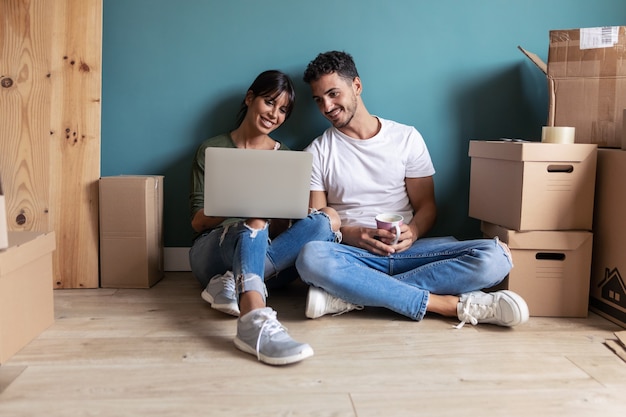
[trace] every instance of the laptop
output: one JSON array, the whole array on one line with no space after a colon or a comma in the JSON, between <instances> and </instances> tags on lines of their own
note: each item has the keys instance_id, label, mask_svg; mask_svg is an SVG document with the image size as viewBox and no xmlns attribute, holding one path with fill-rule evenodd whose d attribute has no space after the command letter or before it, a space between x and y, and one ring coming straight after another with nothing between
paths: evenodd
<instances>
[{"instance_id":1,"label":"laptop","mask_svg":"<svg viewBox=\"0 0 626 417\"><path fill-rule=\"evenodd\" d=\"M302 151L283 151L209 147L205 150L204 213L208 216L254 218L277 218L300 219L308 216L310 183L312 164L312 154Z\"/></svg>"}]
</instances>

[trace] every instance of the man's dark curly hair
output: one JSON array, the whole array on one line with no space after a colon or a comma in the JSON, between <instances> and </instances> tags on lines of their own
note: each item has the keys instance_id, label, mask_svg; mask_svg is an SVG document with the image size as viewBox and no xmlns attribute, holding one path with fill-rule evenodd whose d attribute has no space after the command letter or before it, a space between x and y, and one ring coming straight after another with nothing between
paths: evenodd
<instances>
[{"instance_id":1,"label":"man's dark curly hair","mask_svg":"<svg viewBox=\"0 0 626 417\"><path fill-rule=\"evenodd\" d=\"M309 84L313 81L318 80L321 76L329 74L336 73L341 77L350 81L359 76L355 64L351 55L345 52L335 51L328 51L330 52L321 53L312 61L308 65L304 73L303 79L305 83Z\"/></svg>"}]
</instances>

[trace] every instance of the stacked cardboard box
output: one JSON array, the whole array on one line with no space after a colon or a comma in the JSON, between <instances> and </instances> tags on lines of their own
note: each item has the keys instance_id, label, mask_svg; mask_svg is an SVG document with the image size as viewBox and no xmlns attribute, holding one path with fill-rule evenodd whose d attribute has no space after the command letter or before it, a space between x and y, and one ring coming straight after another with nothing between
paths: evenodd
<instances>
[{"instance_id":1,"label":"stacked cardboard box","mask_svg":"<svg viewBox=\"0 0 626 417\"><path fill-rule=\"evenodd\" d=\"M500 287L511 289L526 299L532 316L582 317L587 316L592 248L592 230L597 148L596 144L560 144L514 141L470 141L469 153L471 161L469 215L482 221L482 233L488 237L498 237L509 245L513 255L514 267Z\"/></svg>"},{"instance_id":2,"label":"stacked cardboard box","mask_svg":"<svg viewBox=\"0 0 626 417\"><path fill-rule=\"evenodd\" d=\"M590 300L590 309L626 327L626 281L621 274L626 268L622 254L626 243L626 219L621 210L624 200L626 166L626 153L604 148L626 148L626 26L611 26L549 31L548 61L546 65L537 55L520 48L547 76L549 101L548 118L547 124L551 126L573 126L577 129L575 143L590 143L598 145L598 165L593 228L593 246Z\"/></svg>"},{"instance_id":3,"label":"stacked cardboard box","mask_svg":"<svg viewBox=\"0 0 626 417\"><path fill-rule=\"evenodd\" d=\"M594 241L590 296L590 309L595 312L617 323L626 328L626 258L624 254L626 243L626 216L624 210L626 206L626 152L618 149L598 149L598 160L594 222Z\"/></svg>"}]
</instances>

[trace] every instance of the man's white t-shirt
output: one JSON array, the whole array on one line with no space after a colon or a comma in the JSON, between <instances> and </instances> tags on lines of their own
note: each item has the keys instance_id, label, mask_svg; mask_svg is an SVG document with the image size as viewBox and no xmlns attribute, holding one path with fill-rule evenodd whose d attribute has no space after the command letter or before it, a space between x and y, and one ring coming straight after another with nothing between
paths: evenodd
<instances>
[{"instance_id":1,"label":"man's white t-shirt","mask_svg":"<svg viewBox=\"0 0 626 417\"><path fill-rule=\"evenodd\" d=\"M334 127L328 129L304 150L313 154L313 163L311 185L311 191L324 191L327 195L327 204L339 213L343 226L359 226L373 228L377 227L374 218L377 214L389 212L403 214L406 224L412 219L413 213L405 186L405 178L431 177L435 172L428 150L422 136L414 127L379 118L382 127L377 135L369 139L354 139L342 133Z\"/></svg>"}]
</instances>

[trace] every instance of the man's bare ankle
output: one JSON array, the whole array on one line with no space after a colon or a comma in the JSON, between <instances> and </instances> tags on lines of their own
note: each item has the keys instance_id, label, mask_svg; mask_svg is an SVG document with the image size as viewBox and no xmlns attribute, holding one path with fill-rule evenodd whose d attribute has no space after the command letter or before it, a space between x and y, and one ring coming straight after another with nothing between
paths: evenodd
<instances>
[{"instance_id":1,"label":"man's bare ankle","mask_svg":"<svg viewBox=\"0 0 626 417\"><path fill-rule=\"evenodd\" d=\"M427 306L427 311L450 317L457 317L457 305L459 301L459 297L451 295L442 295L430 294L429 299Z\"/></svg>"}]
</instances>

